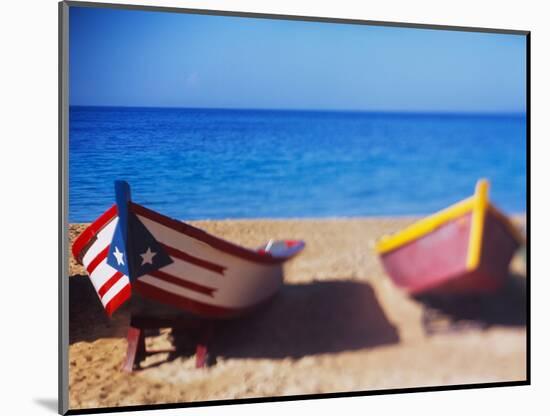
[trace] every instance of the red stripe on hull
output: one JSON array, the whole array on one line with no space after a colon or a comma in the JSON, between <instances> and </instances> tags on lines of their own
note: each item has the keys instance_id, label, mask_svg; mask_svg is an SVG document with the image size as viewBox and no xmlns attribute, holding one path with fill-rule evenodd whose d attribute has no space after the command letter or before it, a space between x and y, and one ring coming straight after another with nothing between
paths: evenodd
<instances>
[{"instance_id":1,"label":"red stripe on hull","mask_svg":"<svg viewBox=\"0 0 550 416\"><path fill-rule=\"evenodd\" d=\"M74 257L80 262L85 253L85 250L104 226L105 226L112 220L116 217L117 213L117 209L116 205L113 205L94 222L83 231L75 241L72 246L72 252Z\"/></svg>"},{"instance_id":2,"label":"red stripe on hull","mask_svg":"<svg viewBox=\"0 0 550 416\"><path fill-rule=\"evenodd\" d=\"M208 295L208 296L213 297L213 293L217 290L216 289L201 285L197 283L186 280L172 275L167 273L160 270L156 270L149 273L148 274L154 277L162 280L185 288L193 291Z\"/></svg>"},{"instance_id":3,"label":"red stripe on hull","mask_svg":"<svg viewBox=\"0 0 550 416\"><path fill-rule=\"evenodd\" d=\"M109 244L105 249L100 252L88 265L86 269L89 275L93 274L92 273L101 262L107 257L109 250Z\"/></svg>"},{"instance_id":4,"label":"red stripe on hull","mask_svg":"<svg viewBox=\"0 0 550 416\"><path fill-rule=\"evenodd\" d=\"M206 260L195 257L189 254L175 248L166 245L161 243L162 246L170 256L175 257L182 260L195 265L209 270L217 273L223 275L224 271L227 268Z\"/></svg>"},{"instance_id":5,"label":"red stripe on hull","mask_svg":"<svg viewBox=\"0 0 550 416\"><path fill-rule=\"evenodd\" d=\"M116 296L111 299L105 306L105 311L110 318L114 312L125 302L131 297L131 289L130 284L127 284L122 290L118 292Z\"/></svg>"},{"instance_id":6,"label":"red stripe on hull","mask_svg":"<svg viewBox=\"0 0 550 416\"><path fill-rule=\"evenodd\" d=\"M114 275L107 280L100 288L98 292L99 295L102 299L106 292L107 293L109 289L121 279L123 275L123 273L119 271L117 271Z\"/></svg>"},{"instance_id":7,"label":"red stripe on hull","mask_svg":"<svg viewBox=\"0 0 550 416\"><path fill-rule=\"evenodd\" d=\"M227 241L211 235L202 230L189 225L185 223L165 216L135 203L130 203L131 210L138 215L142 216L176 231L203 242L221 251L249 261L265 264L279 264L287 260L291 257L274 257L268 253L262 254L255 251L244 248Z\"/></svg>"},{"instance_id":8,"label":"red stripe on hull","mask_svg":"<svg viewBox=\"0 0 550 416\"><path fill-rule=\"evenodd\" d=\"M200 316L215 318L230 318L240 316L257 307L257 305L245 308L228 308L219 306L211 305L168 292L139 280L132 285L135 290L144 296L164 304L170 305L182 309Z\"/></svg>"}]
</instances>

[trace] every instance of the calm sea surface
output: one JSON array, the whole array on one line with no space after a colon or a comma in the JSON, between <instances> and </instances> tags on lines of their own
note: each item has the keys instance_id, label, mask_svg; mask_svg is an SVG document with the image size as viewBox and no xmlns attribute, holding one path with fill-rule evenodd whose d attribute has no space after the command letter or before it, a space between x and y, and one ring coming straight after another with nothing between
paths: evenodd
<instances>
[{"instance_id":1,"label":"calm sea surface","mask_svg":"<svg viewBox=\"0 0 550 416\"><path fill-rule=\"evenodd\" d=\"M491 181L491 199L507 212L523 212L526 208L526 121L524 116L503 116L291 111L71 107L70 111L69 218L71 222L87 222L93 220L114 203L114 179L125 179L131 184L133 200L172 217L186 219L382 216L430 213L470 195L478 178L487 176Z\"/></svg>"}]
</instances>

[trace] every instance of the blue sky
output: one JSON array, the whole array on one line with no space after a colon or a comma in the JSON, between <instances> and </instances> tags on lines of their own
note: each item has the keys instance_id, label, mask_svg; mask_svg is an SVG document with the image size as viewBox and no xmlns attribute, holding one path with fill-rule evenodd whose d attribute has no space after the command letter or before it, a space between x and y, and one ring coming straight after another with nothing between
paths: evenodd
<instances>
[{"instance_id":1,"label":"blue sky","mask_svg":"<svg viewBox=\"0 0 550 416\"><path fill-rule=\"evenodd\" d=\"M294 109L384 111L499 112L525 112L526 45L525 36L341 24L178 14L155 12L70 7L70 105L85 105Z\"/></svg>"}]
</instances>

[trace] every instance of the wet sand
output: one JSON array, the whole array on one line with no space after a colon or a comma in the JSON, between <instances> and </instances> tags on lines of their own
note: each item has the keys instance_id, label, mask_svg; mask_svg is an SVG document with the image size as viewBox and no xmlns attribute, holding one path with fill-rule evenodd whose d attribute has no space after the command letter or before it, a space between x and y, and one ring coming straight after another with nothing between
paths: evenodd
<instances>
[{"instance_id":1,"label":"wet sand","mask_svg":"<svg viewBox=\"0 0 550 416\"><path fill-rule=\"evenodd\" d=\"M229 322L216 332L214 342L217 361L211 368L195 369L193 352L166 361L167 353L150 356L143 364L145 369L129 374L120 371L126 350L126 330L134 302L124 305L110 320L106 317L95 292L83 269L70 257L70 306L69 393L70 409L322 393L521 380L526 379L525 265L521 254L512 261L511 277L502 291L487 301L475 323L454 331L447 331L444 318L443 329L429 335L422 321L424 304L407 296L394 286L383 270L373 249L375 242L381 235L398 230L411 223L414 218L368 218L363 219L197 221L190 223L223 238L251 247L259 246L270 238L300 238L308 243L304 252L285 265L285 285L277 296L255 315ZM148 346L160 348L170 346L170 330L163 330L159 336L148 339ZM85 226L73 223L70 228L71 242Z\"/></svg>"}]
</instances>

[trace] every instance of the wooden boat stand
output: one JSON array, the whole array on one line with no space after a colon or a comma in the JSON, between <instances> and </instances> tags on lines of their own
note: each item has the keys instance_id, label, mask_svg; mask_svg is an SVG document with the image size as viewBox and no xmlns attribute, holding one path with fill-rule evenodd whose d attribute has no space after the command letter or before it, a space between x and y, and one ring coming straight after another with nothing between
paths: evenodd
<instances>
[{"instance_id":1,"label":"wooden boat stand","mask_svg":"<svg viewBox=\"0 0 550 416\"><path fill-rule=\"evenodd\" d=\"M126 372L132 372L136 369L140 368L140 364L148 355L167 352L171 354L178 352L178 346L167 349L155 350L147 350L145 342L146 336L146 331L154 331L156 335L161 328L172 328L174 336L189 335L195 340L195 368L201 368L207 366L213 357L210 355L209 346L214 330L214 321L205 319L192 318L185 316L175 316L165 317L141 315L132 315L127 336L127 351L126 358L121 369Z\"/></svg>"}]
</instances>

